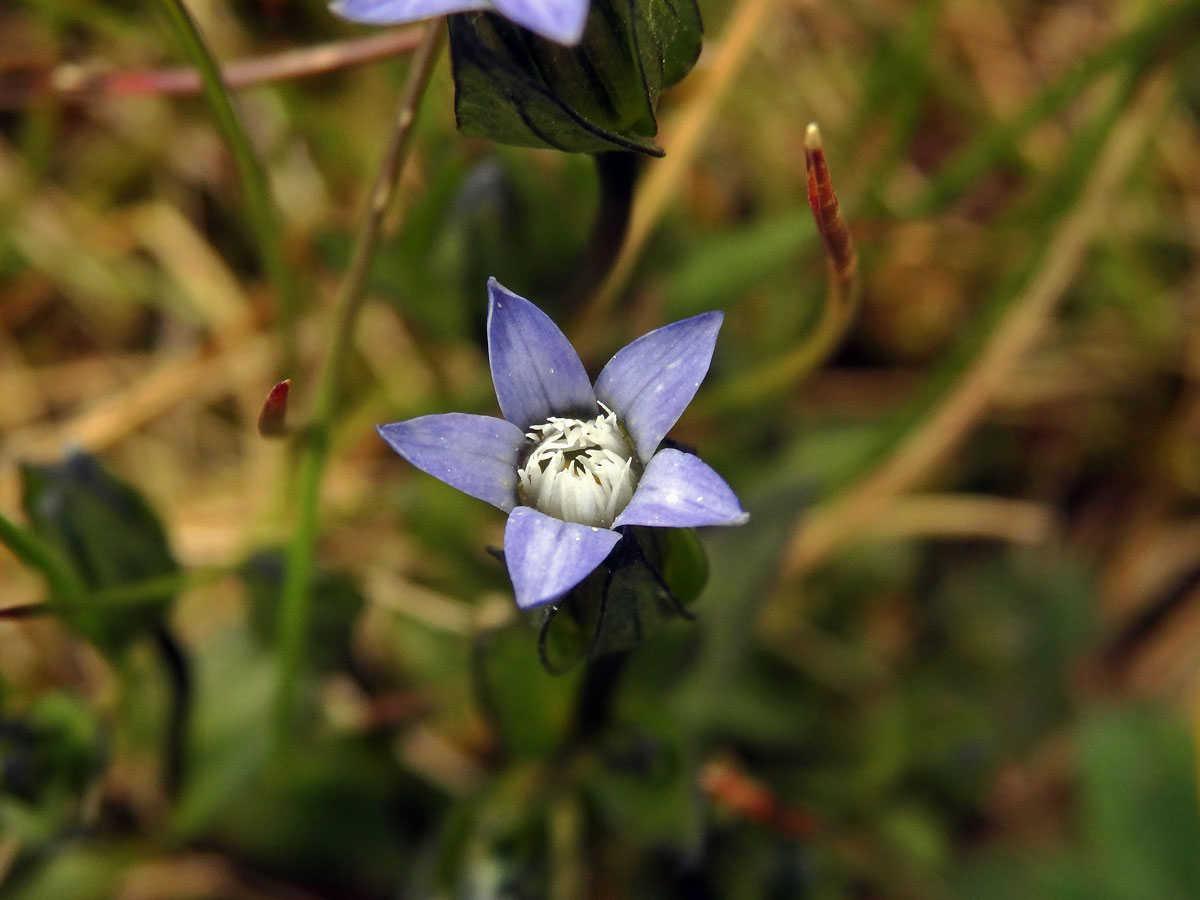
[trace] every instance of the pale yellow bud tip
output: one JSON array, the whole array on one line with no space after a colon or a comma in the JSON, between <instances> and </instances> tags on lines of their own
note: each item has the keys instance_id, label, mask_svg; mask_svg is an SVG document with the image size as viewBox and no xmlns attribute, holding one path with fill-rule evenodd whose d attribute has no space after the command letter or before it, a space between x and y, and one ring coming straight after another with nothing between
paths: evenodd
<instances>
[{"instance_id":1,"label":"pale yellow bud tip","mask_svg":"<svg viewBox=\"0 0 1200 900\"><path fill-rule=\"evenodd\" d=\"M817 123L813 122L807 126L805 136L805 146L806 150L813 151L821 149L822 145L821 133Z\"/></svg>"}]
</instances>

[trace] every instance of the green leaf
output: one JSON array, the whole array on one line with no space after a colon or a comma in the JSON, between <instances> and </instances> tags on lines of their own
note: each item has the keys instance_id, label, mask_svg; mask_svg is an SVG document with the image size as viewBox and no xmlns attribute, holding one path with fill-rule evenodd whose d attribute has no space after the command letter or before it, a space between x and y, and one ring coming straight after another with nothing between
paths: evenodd
<instances>
[{"instance_id":1,"label":"green leaf","mask_svg":"<svg viewBox=\"0 0 1200 900\"><path fill-rule=\"evenodd\" d=\"M120 653L132 641L158 624L175 591L172 577L180 571L170 551L161 520L138 491L111 475L91 456L77 452L58 465L24 465L21 469L24 508L35 533L67 560L84 588L92 594L103 591L111 599L119 599L123 591L136 589L137 603L100 603L72 594L56 594L52 599L61 608L65 622L110 656ZM170 582L160 590L144 590L145 584L160 579Z\"/></svg>"},{"instance_id":2,"label":"green leaf","mask_svg":"<svg viewBox=\"0 0 1200 900\"><path fill-rule=\"evenodd\" d=\"M634 18L638 51L648 83L655 84L655 101L658 91L679 83L692 69L699 56L702 44L703 28L699 10L694 0L635 0L630 5L635 8Z\"/></svg>"}]
</instances>

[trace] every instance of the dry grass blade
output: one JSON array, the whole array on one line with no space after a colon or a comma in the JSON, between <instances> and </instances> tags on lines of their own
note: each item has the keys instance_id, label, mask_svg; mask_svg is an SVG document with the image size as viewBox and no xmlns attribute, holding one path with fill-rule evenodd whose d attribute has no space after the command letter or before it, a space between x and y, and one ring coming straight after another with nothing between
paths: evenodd
<instances>
[{"instance_id":1,"label":"dry grass blade","mask_svg":"<svg viewBox=\"0 0 1200 900\"><path fill-rule=\"evenodd\" d=\"M86 102L99 97L155 96L197 94L203 89L201 76L193 66L127 71L99 71L93 66L71 63L59 66L40 79L0 85L0 110L23 109L52 97L70 102ZM222 78L229 88L236 89L318 75L367 62L414 51L421 41L421 28L414 27L387 31L381 34L305 47L231 62L221 67Z\"/></svg>"}]
</instances>

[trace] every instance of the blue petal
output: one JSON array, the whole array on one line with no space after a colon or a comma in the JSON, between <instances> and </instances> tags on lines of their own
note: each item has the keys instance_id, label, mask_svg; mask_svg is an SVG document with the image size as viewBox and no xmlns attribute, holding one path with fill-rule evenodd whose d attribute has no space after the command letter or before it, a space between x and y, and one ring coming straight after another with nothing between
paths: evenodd
<instances>
[{"instance_id":1,"label":"blue petal","mask_svg":"<svg viewBox=\"0 0 1200 900\"><path fill-rule=\"evenodd\" d=\"M629 504L614 522L614 528L625 525L641 525L667 527L695 527L711 525L742 525L748 518L731 489L715 471L697 457L671 448L664 448L651 459Z\"/></svg>"},{"instance_id":2,"label":"blue petal","mask_svg":"<svg viewBox=\"0 0 1200 900\"><path fill-rule=\"evenodd\" d=\"M596 379L595 390L598 399L617 414L632 437L640 458L645 463L650 459L662 439L679 418L694 396L709 367L717 335L723 319L722 312L708 312L659 328L639 338L617 352Z\"/></svg>"},{"instance_id":3,"label":"blue petal","mask_svg":"<svg viewBox=\"0 0 1200 900\"><path fill-rule=\"evenodd\" d=\"M591 384L575 350L550 318L530 302L510 292L493 278L488 281L489 303L487 334L491 372L499 405L504 417L524 431L532 425L544 422L552 415L563 416L593 417L599 412Z\"/></svg>"},{"instance_id":4,"label":"blue petal","mask_svg":"<svg viewBox=\"0 0 1200 900\"><path fill-rule=\"evenodd\" d=\"M330 4L330 10L340 17L357 22L371 24L392 24L412 22L446 14L474 10L493 8L493 4L487 0L336 0Z\"/></svg>"},{"instance_id":5,"label":"blue petal","mask_svg":"<svg viewBox=\"0 0 1200 900\"><path fill-rule=\"evenodd\" d=\"M518 607L525 609L550 602L560 597L578 584L602 562L620 539L620 535L613 531L559 520L528 507L518 506L509 516L505 531L504 552Z\"/></svg>"},{"instance_id":6,"label":"blue petal","mask_svg":"<svg viewBox=\"0 0 1200 900\"><path fill-rule=\"evenodd\" d=\"M500 13L517 24L550 40L566 45L577 45L582 37L587 18L589 4L588 0L495 0L494 7Z\"/></svg>"},{"instance_id":7,"label":"blue petal","mask_svg":"<svg viewBox=\"0 0 1200 900\"><path fill-rule=\"evenodd\" d=\"M395 451L419 469L468 494L509 512L516 506L516 468L521 447L528 442L522 431L511 423L498 418L460 413L449 413L422 417L377 427L379 434Z\"/></svg>"}]
</instances>

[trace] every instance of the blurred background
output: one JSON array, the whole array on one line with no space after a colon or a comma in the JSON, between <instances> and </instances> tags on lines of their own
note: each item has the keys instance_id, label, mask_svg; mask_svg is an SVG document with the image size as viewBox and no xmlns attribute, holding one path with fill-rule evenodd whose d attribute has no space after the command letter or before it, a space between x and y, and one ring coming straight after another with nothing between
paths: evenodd
<instances>
[{"instance_id":1,"label":"blurred background","mask_svg":"<svg viewBox=\"0 0 1200 900\"><path fill-rule=\"evenodd\" d=\"M662 159L640 163L629 233L608 279L576 283L601 193L590 157L499 146L455 133L449 61L438 61L348 349L316 520L312 609L294 716L280 715L279 607L298 510L298 461L320 371L336 338L335 303L420 29L372 30L336 21L319 0L190 0L188 7L217 59L252 63L234 98L277 209L275 270L264 260L244 181L198 84L161 3L18 0L0 7L0 510L6 523L0 569L0 896L32 900L255 898L1200 898L1196 742L1200 707L1200 3L1105 0L705 0L706 47L695 70L659 104ZM374 424L450 410L496 414L482 335L488 275L541 305L575 341L593 375L614 350L648 329L709 309L727 313L711 373L671 437L698 449L741 495L749 525L701 535L711 575L692 612L653 631L626 657L551 675L539 664L537 627L516 613L504 568L487 550L502 543L504 515L408 467L375 436ZM860 305L822 345L831 282L806 198L805 127L815 119L859 256ZM264 439L255 424L271 386L290 377L292 439ZM282 71L284 54L336 41L331 69L311 56Z\"/></svg>"}]
</instances>

